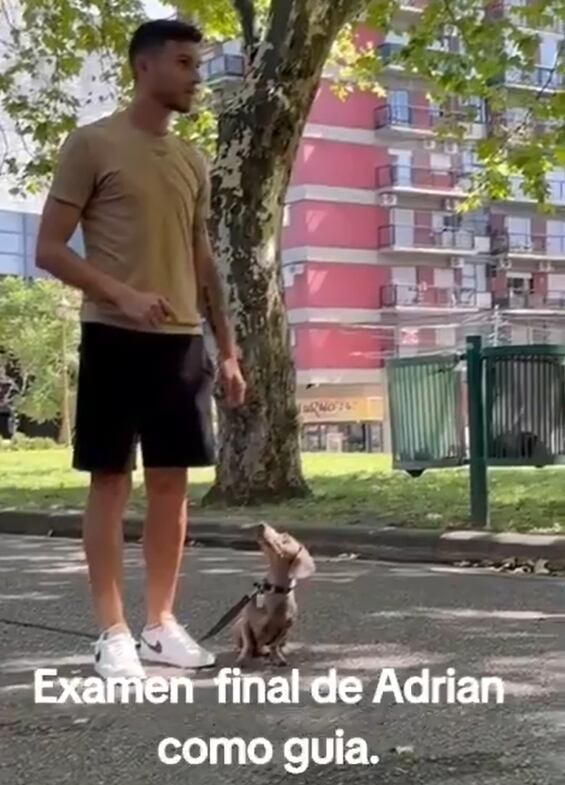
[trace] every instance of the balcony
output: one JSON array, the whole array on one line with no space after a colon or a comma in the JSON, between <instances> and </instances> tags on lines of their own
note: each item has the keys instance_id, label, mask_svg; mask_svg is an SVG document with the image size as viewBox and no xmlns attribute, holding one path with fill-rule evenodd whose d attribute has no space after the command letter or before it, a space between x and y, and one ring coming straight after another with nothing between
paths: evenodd
<instances>
[{"instance_id":1,"label":"balcony","mask_svg":"<svg viewBox=\"0 0 565 785\"><path fill-rule=\"evenodd\" d=\"M548 191L548 198L549 202L555 205L565 205L565 180L554 178L547 178L546 183ZM511 201L518 202L536 204L537 200L533 196L525 194L522 187L522 182L521 178L512 178L512 195L510 198Z\"/></svg>"},{"instance_id":2,"label":"balcony","mask_svg":"<svg viewBox=\"0 0 565 785\"><path fill-rule=\"evenodd\" d=\"M385 309L390 308L413 308L446 310L447 309L474 309L478 307L478 299L476 290L457 287L449 288L421 285L389 285L381 288L381 307Z\"/></svg>"},{"instance_id":3,"label":"balcony","mask_svg":"<svg viewBox=\"0 0 565 785\"><path fill-rule=\"evenodd\" d=\"M463 123L466 129L466 138L475 140L483 138L485 134L485 123L478 120L469 121L469 115L462 110L461 112L454 111L447 115L432 107L424 106L393 105L388 103L376 108L374 116L374 123L375 129L383 139L397 139L402 135L411 139L428 138L433 137L441 124L449 123L450 119L458 124Z\"/></svg>"},{"instance_id":4,"label":"balcony","mask_svg":"<svg viewBox=\"0 0 565 785\"><path fill-rule=\"evenodd\" d=\"M383 43L377 47L377 53L379 58L384 66L392 66L396 68L403 68L402 64L397 61L397 56L406 48L404 44L396 43Z\"/></svg>"},{"instance_id":5,"label":"balcony","mask_svg":"<svg viewBox=\"0 0 565 785\"><path fill-rule=\"evenodd\" d=\"M536 235L524 233L510 233L502 231L492 233L492 249L493 255L507 255L511 257L531 259L556 259L565 260L565 235Z\"/></svg>"},{"instance_id":6,"label":"balcony","mask_svg":"<svg viewBox=\"0 0 565 785\"><path fill-rule=\"evenodd\" d=\"M504 309L513 310L561 311L565 314L565 291L551 291L546 294L536 294L529 292L517 292L509 291L502 295L498 295L494 297L494 304Z\"/></svg>"},{"instance_id":7,"label":"balcony","mask_svg":"<svg viewBox=\"0 0 565 785\"><path fill-rule=\"evenodd\" d=\"M399 11L406 14L421 14L426 6L428 0L400 0Z\"/></svg>"},{"instance_id":8,"label":"balcony","mask_svg":"<svg viewBox=\"0 0 565 785\"><path fill-rule=\"evenodd\" d=\"M546 12L539 23L534 26L530 21L528 9L536 10L535 4L531 4L525 0L498 0L490 6L491 15L495 18L500 19L507 17L517 26L530 30L553 32L562 35L565 31L565 24L561 19L552 18L551 13Z\"/></svg>"},{"instance_id":9,"label":"balcony","mask_svg":"<svg viewBox=\"0 0 565 785\"><path fill-rule=\"evenodd\" d=\"M442 196L464 195L464 191L459 186L462 173L451 170L433 170L428 168L403 165L390 165L377 168L376 173L376 189L380 192L400 192L426 194L435 194Z\"/></svg>"},{"instance_id":10,"label":"balcony","mask_svg":"<svg viewBox=\"0 0 565 785\"><path fill-rule=\"evenodd\" d=\"M245 60L243 56L237 55L222 54L202 63L201 68L201 76L203 81L209 85L224 81L230 81L239 80L243 78L245 70Z\"/></svg>"},{"instance_id":11,"label":"balcony","mask_svg":"<svg viewBox=\"0 0 565 785\"><path fill-rule=\"evenodd\" d=\"M426 254L461 255L468 256L477 254L479 250L474 232L463 229L435 229L429 226L388 225L379 227L378 232L378 249L383 250L388 250L392 252L413 254L417 252Z\"/></svg>"},{"instance_id":12,"label":"balcony","mask_svg":"<svg viewBox=\"0 0 565 785\"><path fill-rule=\"evenodd\" d=\"M538 90L542 89L549 90L562 90L565 86L565 79L563 75L552 68L539 66L532 69L523 69L513 68L508 70L505 77L505 83L509 86Z\"/></svg>"}]
</instances>

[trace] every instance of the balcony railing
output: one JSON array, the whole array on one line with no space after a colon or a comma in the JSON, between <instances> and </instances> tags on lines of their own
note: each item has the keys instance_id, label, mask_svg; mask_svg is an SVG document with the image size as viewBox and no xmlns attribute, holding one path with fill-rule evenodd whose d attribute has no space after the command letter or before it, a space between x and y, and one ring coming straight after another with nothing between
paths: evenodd
<instances>
[{"instance_id":1,"label":"balcony railing","mask_svg":"<svg viewBox=\"0 0 565 785\"><path fill-rule=\"evenodd\" d=\"M495 296L494 304L503 308L520 310L533 309L561 310L565 311L565 291L551 291L546 294L540 294L528 292L508 292Z\"/></svg>"},{"instance_id":2,"label":"balcony railing","mask_svg":"<svg viewBox=\"0 0 565 785\"><path fill-rule=\"evenodd\" d=\"M396 65L402 65L397 61L396 63L395 61L397 57L405 48L405 44L395 43L383 43L377 47L377 52L381 62L385 65L395 62Z\"/></svg>"},{"instance_id":3,"label":"balcony railing","mask_svg":"<svg viewBox=\"0 0 565 785\"><path fill-rule=\"evenodd\" d=\"M376 173L376 185L377 189L392 187L428 190L448 191L456 188L462 176L461 172L450 170L440 171L427 168L403 165L390 165L377 168Z\"/></svg>"},{"instance_id":4,"label":"balcony railing","mask_svg":"<svg viewBox=\"0 0 565 785\"><path fill-rule=\"evenodd\" d=\"M432 130L437 123L440 117L439 113L429 107L406 106L386 104L375 109L375 129L390 128L404 128L426 130Z\"/></svg>"},{"instance_id":5,"label":"balcony railing","mask_svg":"<svg viewBox=\"0 0 565 785\"><path fill-rule=\"evenodd\" d=\"M552 178L548 178L546 182L548 190L548 198L550 202L561 203L565 202L565 180ZM523 199L527 201L535 201L534 197L524 193L523 186L521 178L512 178L512 197L517 200Z\"/></svg>"},{"instance_id":6,"label":"balcony railing","mask_svg":"<svg viewBox=\"0 0 565 785\"><path fill-rule=\"evenodd\" d=\"M443 308L476 307L477 303L477 294L475 290L457 287L450 288L421 285L388 285L381 288L381 308L410 307Z\"/></svg>"},{"instance_id":7,"label":"balcony railing","mask_svg":"<svg viewBox=\"0 0 565 785\"><path fill-rule=\"evenodd\" d=\"M426 7L427 0L400 0L400 9L407 9L420 12Z\"/></svg>"},{"instance_id":8,"label":"balcony railing","mask_svg":"<svg viewBox=\"0 0 565 785\"><path fill-rule=\"evenodd\" d=\"M526 255L542 255L550 257L557 256L565 256L565 235L537 235L522 233L495 232L492 236L492 252L496 254L504 253Z\"/></svg>"},{"instance_id":9,"label":"balcony railing","mask_svg":"<svg viewBox=\"0 0 565 785\"><path fill-rule=\"evenodd\" d=\"M491 13L498 18L503 18L507 16L511 19L514 24L530 29L543 30L563 34L565 31L565 25L562 20L555 18L551 18L551 14L547 13L540 23L536 22L535 29L530 21L528 14L523 11L532 5L525 0L498 0L498 2L493 3L491 7Z\"/></svg>"},{"instance_id":10,"label":"balcony railing","mask_svg":"<svg viewBox=\"0 0 565 785\"><path fill-rule=\"evenodd\" d=\"M227 77L237 77L241 78L244 76L245 64L244 57L239 55L220 55L202 63L200 71L202 79L206 82L215 81Z\"/></svg>"},{"instance_id":11,"label":"balcony railing","mask_svg":"<svg viewBox=\"0 0 565 785\"><path fill-rule=\"evenodd\" d=\"M565 83L564 76L552 68L539 66L532 69L526 69L524 70L516 68L509 69L506 74L506 80L507 84L527 87L551 89L559 89L563 87Z\"/></svg>"},{"instance_id":12,"label":"balcony railing","mask_svg":"<svg viewBox=\"0 0 565 785\"><path fill-rule=\"evenodd\" d=\"M393 249L400 248L421 249L456 250L473 251L475 247L475 236L473 232L461 229L435 229L429 226L424 227L420 226L387 225L379 227L378 234L378 247L382 249Z\"/></svg>"},{"instance_id":13,"label":"balcony railing","mask_svg":"<svg viewBox=\"0 0 565 785\"><path fill-rule=\"evenodd\" d=\"M484 126L485 121L484 114L480 108L465 107L448 111L428 106L384 104L376 108L374 116L374 124L376 130L388 129L433 132L441 123L447 127L459 125Z\"/></svg>"}]
</instances>

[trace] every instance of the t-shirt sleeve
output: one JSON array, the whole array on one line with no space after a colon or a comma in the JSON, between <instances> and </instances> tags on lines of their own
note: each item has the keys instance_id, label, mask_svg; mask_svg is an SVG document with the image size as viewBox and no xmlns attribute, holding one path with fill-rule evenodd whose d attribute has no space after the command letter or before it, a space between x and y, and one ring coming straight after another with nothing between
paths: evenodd
<instances>
[{"instance_id":1,"label":"t-shirt sleeve","mask_svg":"<svg viewBox=\"0 0 565 785\"><path fill-rule=\"evenodd\" d=\"M52 182L49 192L49 196L60 201L73 205L81 209L85 207L94 189L96 177L95 168L90 144L83 130L79 129L70 134L61 147Z\"/></svg>"}]
</instances>

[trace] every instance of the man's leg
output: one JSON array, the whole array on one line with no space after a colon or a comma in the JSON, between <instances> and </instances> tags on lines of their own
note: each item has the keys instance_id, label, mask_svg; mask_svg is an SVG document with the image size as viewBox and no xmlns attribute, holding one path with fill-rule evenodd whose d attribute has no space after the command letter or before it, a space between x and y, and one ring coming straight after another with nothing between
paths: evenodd
<instances>
[{"instance_id":1,"label":"man's leg","mask_svg":"<svg viewBox=\"0 0 565 785\"><path fill-rule=\"evenodd\" d=\"M184 546L187 524L187 471L183 469L169 469L147 468L145 472L147 511L143 543L147 572L146 605L148 626L160 625L174 617L173 608L176 595L178 577Z\"/></svg>"},{"instance_id":2,"label":"man's leg","mask_svg":"<svg viewBox=\"0 0 565 785\"><path fill-rule=\"evenodd\" d=\"M123 517L131 489L131 474L126 474L95 472L91 476L90 489L84 518L83 533L83 542L88 565L90 585L96 618L101 630L107 630L111 628L127 630L122 601L122 573Z\"/></svg>"},{"instance_id":3,"label":"man's leg","mask_svg":"<svg viewBox=\"0 0 565 785\"><path fill-rule=\"evenodd\" d=\"M122 605L122 549L123 535L122 522L131 487L131 473L134 467L136 435L135 408L136 393L135 378L137 337L125 331L94 324L83 325L81 347L73 462L75 469L89 473L91 481L83 528L83 540L88 566L92 599L97 621L101 629L95 648L95 670L104 677L143 677L144 673L135 648L135 642L127 626Z\"/></svg>"},{"instance_id":4,"label":"man's leg","mask_svg":"<svg viewBox=\"0 0 565 785\"><path fill-rule=\"evenodd\" d=\"M200 336L169 336L149 340L145 357L152 370L143 389L142 415L140 432L146 476L148 507L144 546L147 564L147 624L141 635L141 656L146 659L187 668L205 667L215 664L215 657L197 644L175 618L173 610L187 524L187 471L189 467L214 464L213 437L210 419L210 398L213 379Z\"/></svg>"}]
</instances>

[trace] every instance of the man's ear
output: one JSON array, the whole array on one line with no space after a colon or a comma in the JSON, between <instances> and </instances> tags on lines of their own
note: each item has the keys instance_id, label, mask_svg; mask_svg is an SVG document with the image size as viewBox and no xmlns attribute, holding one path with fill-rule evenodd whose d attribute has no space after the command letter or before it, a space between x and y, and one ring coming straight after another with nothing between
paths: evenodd
<instances>
[{"instance_id":1,"label":"man's ear","mask_svg":"<svg viewBox=\"0 0 565 785\"><path fill-rule=\"evenodd\" d=\"M291 577L297 580L303 580L312 576L316 571L316 566L314 561L307 549L303 547L296 559L291 571Z\"/></svg>"}]
</instances>

